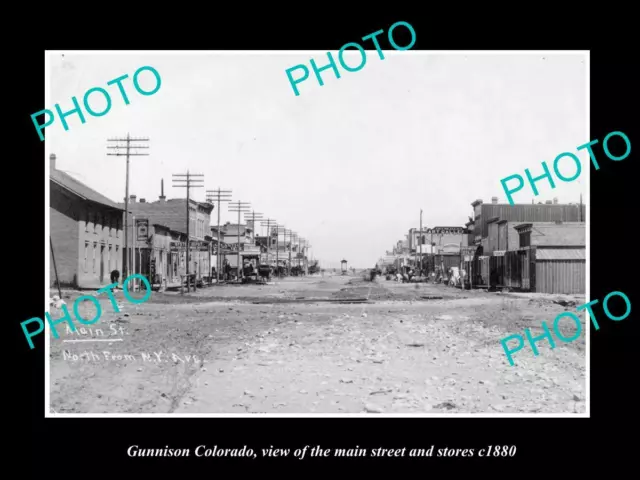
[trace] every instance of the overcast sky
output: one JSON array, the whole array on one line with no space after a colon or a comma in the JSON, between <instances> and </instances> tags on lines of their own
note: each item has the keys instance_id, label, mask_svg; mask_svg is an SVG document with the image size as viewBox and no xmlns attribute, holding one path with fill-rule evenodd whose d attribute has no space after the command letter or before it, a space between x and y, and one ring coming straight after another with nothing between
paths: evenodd
<instances>
[{"instance_id":1,"label":"overcast sky","mask_svg":"<svg viewBox=\"0 0 640 480\"><path fill-rule=\"evenodd\" d=\"M81 101L87 89L100 86L111 92L112 108L104 117L87 117L83 125L76 114L68 117L69 131L64 131L58 118L46 131L48 152L56 154L58 167L115 201L123 201L125 189L125 158L106 156L107 138L130 135L149 137L149 157L132 157L130 171L130 193L151 201L157 200L163 177L167 198L184 197L184 189L171 188L172 173L204 173L205 188L195 190L194 199L204 201L206 189L232 189L234 199L252 203L251 207L311 240L314 255L327 267L337 266L344 257L355 267L369 267L410 229L419 226L419 211L423 208L423 226L463 226L472 214L471 202L479 198L489 203L493 195L507 202L499 180L530 167L533 174L542 174L542 160L552 166L555 156L590 141L587 129L587 62L584 54L442 54L426 52L386 52L382 61L375 51L368 51L368 61L361 71L350 73L343 70L338 80L329 69L322 73L325 85L321 88L313 76L298 85L301 95L295 97L284 70L314 58L320 67L327 52L284 54L154 54L50 53L51 91L48 109L59 103L63 111L72 109L71 96ZM135 91L131 78L123 82L131 104L125 106L116 86L107 87L106 82L146 65L154 67L161 74L162 86L153 96L142 96ZM556 190L539 181L537 202L557 197L561 203L577 202L588 181L588 157L582 151L583 174L572 183L557 182ZM513 195L516 203L531 203L533 192L528 187ZM139 78L144 89L154 86L152 75L146 71ZM99 94L91 95L91 106L99 112L104 107ZM236 221L223 204L222 220ZM575 171L568 165L561 169L568 177ZM359 53L346 61L357 66Z\"/></svg>"}]
</instances>

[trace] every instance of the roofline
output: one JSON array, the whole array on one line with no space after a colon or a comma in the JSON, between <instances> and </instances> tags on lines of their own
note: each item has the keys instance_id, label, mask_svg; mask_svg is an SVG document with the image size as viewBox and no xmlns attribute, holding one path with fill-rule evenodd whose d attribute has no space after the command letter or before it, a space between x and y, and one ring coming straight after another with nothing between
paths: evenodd
<instances>
[{"instance_id":1,"label":"roofline","mask_svg":"<svg viewBox=\"0 0 640 480\"><path fill-rule=\"evenodd\" d=\"M113 206L105 203L90 199L86 197L78 192L67 186L50 176L50 180L58 185L63 188L74 194L80 198L86 201L99 204L112 209L120 211L125 211L125 209L118 206ZM84 185L88 188L92 190L91 187ZM117 202L113 202L114 205L117 205ZM99 195L102 195L97 192Z\"/></svg>"},{"instance_id":2,"label":"roofline","mask_svg":"<svg viewBox=\"0 0 640 480\"><path fill-rule=\"evenodd\" d=\"M533 223L524 223L520 224L513 227L517 230L528 228L532 228L533 227Z\"/></svg>"},{"instance_id":3,"label":"roofline","mask_svg":"<svg viewBox=\"0 0 640 480\"><path fill-rule=\"evenodd\" d=\"M548 249L567 250L571 249L580 250L586 250L586 245L582 244L573 245L561 244L557 245L549 244L550 245L544 244L546 245L532 245L532 247L534 247L538 249L545 249L550 248Z\"/></svg>"},{"instance_id":4,"label":"roofline","mask_svg":"<svg viewBox=\"0 0 640 480\"><path fill-rule=\"evenodd\" d=\"M156 227L160 227L165 229L171 231L171 228L166 225L159 223L152 223L152 226Z\"/></svg>"},{"instance_id":5,"label":"roofline","mask_svg":"<svg viewBox=\"0 0 640 480\"><path fill-rule=\"evenodd\" d=\"M496 205L501 206L507 206L511 207L516 206L552 206L574 206L578 208L579 204L573 203L558 203L554 204L538 203L534 204L524 203L514 203L513 205L508 203L498 203L494 204L493 203L489 204L482 204L489 206L489 205L496 206ZM584 208L585 204L583 204Z\"/></svg>"}]
</instances>

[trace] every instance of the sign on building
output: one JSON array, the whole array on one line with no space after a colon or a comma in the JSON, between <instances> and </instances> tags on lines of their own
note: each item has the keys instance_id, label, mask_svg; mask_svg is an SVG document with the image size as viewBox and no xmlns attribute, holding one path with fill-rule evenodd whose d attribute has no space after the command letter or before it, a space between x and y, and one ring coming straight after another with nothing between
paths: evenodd
<instances>
[{"instance_id":1,"label":"sign on building","mask_svg":"<svg viewBox=\"0 0 640 480\"><path fill-rule=\"evenodd\" d=\"M147 241L149 232L148 230L149 226L149 222L148 219L136 219L137 241Z\"/></svg>"}]
</instances>

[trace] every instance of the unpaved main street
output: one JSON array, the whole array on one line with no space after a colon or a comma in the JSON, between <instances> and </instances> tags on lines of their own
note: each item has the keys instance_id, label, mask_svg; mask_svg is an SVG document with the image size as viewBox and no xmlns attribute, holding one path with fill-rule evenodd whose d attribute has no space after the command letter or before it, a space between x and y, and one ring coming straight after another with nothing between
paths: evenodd
<instances>
[{"instance_id":1,"label":"unpaved main street","mask_svg":"<svg viewBox=\"0 0 640 480\"><path fill-rule=\"evenodd\" d=\"M575 307L563 307L551 301L555 296L502 294L461 290L440 285L404 284L379 279L368 283L357 277L329 276L283 279L272 285L217 286L186 295L154 292L148 302L135 306L116 294L123 311L115 314L105 294L99 297L104 314L98 323L74 335L59 324L60 339L50 338L51 406L56 413L445 413L585 413L585 324L580 339L568 344L558 341L555 350L545 340L538 343L540 354L535 358L529 346L514 355L515 365L510 367L499 340L530 327L533 336L542 335L541 321L545 320L550 327L557 314ZM576 329L566 319L561 330L571 338ZM79 310L92 319L95 311L85 302ZM339 300L367 298L370 303L343 303ZM74 291L65 300L70 307L80 293Z\"/></svg>"}]
</instances>

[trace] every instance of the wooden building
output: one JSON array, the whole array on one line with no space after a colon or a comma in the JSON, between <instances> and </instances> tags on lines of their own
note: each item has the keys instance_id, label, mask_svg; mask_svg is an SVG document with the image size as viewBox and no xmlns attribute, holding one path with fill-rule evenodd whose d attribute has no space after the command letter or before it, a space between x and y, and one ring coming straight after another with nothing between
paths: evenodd
<instances>
[{"instance_id":1,"label":"wooden building","mask_svg":"<svg viewBox=\"0 0 640 480\"><path fill-rule=\"evenodd\" d=\"M171 229L167 226L155 223L149 226L147 219L136 219L136 226L133 241L134 242L132 272L140 273L146 276L154 287L169 288L175 288L179 287L186 272L186 233ZM202 246L196 241L190 242L191 258L190 273L195 273L197 279L210 275L208 271L209 259L208 245L202 254ZM203 254L205 259L198 258Z\"/></svg>"},{"instance_id":2,"label":"wooden building","mask_svg":"<svg viewBox=\"0 0 640 480\"><path fill-rule=\"evenodd\" d=\"M530 270L523 273L523 277L530 276L530 290L540 293L563 294L584 294L586 290L586 224L577 222L569 223L545 223L540 222L522 224L516 227L520 237L520 249L529 259Z\"/></svg>"},{"instance_id":3,"label":"wooden building","mask_svg":"<svg viewBox=\"0 0 640 480\"><path fill-rule=\"evenodd\" d=\"M168 286L178 286L182 275L186 273L188 263L189 274L195 274L198 281L211 277L211 257L212 241L210 227L210 215L214 208L213 204L189 199L189 238L190 252L189 259L186 258L187 231L187 198L166 199L161 182L161 195L157 201L148 202L142 197L138 202L136 195L130 195L129 204L129 239L131 266L130 270L148 275L152 275L152 259L156 259L154 275L159 272ZM159 271L159 260L164 257L163 251L166 252L166 260ZM141 258L140 247L146 251L146 261ZM139 232L141 228L146 229L147 237Z\"/></svg>"},{"instance_id":4,"label":"wooden building","mask_svg":"<svg viewBox=\"0 0 640 480\"><path fill-rule=\"evenodd\" d=\"M586 293L586 225L581 222L532 222L520 224L514 227L519 236L519 244L517 249L502 251L494 251L491 260L491 286L543 293L576 294Z\"/></svg>"},{"instance_id":5,"label":"wooden building","mask_svg":"<svg viewBox=\"0 0 640 480\"><path fill-rule=\"evenodd\" d=\"M513 221L521 223L530 222L584 222L586 217L586 206L577 204L559 204L556 199L543 204L498 204L498 197L493 197L491 204L484 204L482 200L476 200L471 204L474 210L474 243L478 245L482 244L483 239L487 238L489 234L489 226L493 219Z\"/></svg>"}]
</instances>

